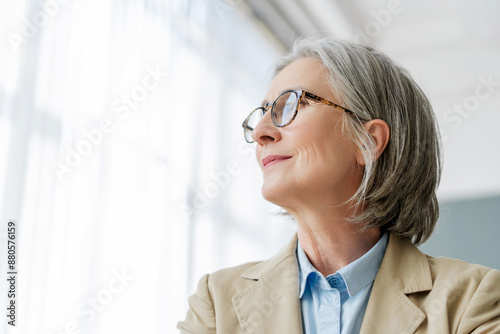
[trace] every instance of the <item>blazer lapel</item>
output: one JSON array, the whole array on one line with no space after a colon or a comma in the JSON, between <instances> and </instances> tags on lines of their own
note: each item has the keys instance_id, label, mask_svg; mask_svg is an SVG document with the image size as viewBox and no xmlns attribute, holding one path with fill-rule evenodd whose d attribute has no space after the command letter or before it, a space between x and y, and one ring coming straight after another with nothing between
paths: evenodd
<instances>
[{"instance_id":1,"label":"blazer lapel","mask_svg":"<svg viewBox=\"0 0 500 334\"><path fill-rule=\"evenodd\" d=\"M241 275L242 278L255 281L251 286L233 296L233 304L241 327L245 333L275 333L302 334L302 324L299 294L298 265L295 253L297 242L296 234L291 242L275 256L250 268Z\"/></svg>"},{"instance_id":2,"label":"blazer lapel","mask_svg":"<svg viewBox=\"0 0 500 334\"><path fill-rule=\"evenodd\" d=\"M391 234L381 266L377 274L365 314L360 334L405 333L414 333L427 316L411 301L408 295L417 292L428 291L432 289L432 282L429 265L426 256L417 249L409 240L400 238Z\"/></svg>"}]
</instances>

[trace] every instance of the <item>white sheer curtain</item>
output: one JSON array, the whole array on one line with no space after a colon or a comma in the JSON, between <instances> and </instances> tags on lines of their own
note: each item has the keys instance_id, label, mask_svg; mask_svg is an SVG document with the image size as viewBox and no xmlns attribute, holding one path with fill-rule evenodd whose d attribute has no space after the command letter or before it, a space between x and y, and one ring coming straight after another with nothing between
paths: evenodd
<instances>
[{"instance_id":1,"label":"white sheer curtain","mask_svg":"<svg viewBox=\"0 0 500 334\"><path fill-rule=\"evenodd\" d=\"M2 278L6 272L6 223L13 219L17 225L17 320L15 329L8 325L6 316L0 317L0 329L17 333L174 333L176 322L184 317L187 298L200 274L245 261L262 259L273 253L287 240L293 229L290 223L268 215L277 209L260 199L261 177L256 165L252 146L244 143L240 122L261 100L266 90L273 63L282 51L273 37L252 18L242 0L100 1L51 0L46 2L1 0L0 5L1 29L0 70L0 251ZM2 305L6 303L6 281L2 279L0 285Z\"/></svg>"}]
</instances>

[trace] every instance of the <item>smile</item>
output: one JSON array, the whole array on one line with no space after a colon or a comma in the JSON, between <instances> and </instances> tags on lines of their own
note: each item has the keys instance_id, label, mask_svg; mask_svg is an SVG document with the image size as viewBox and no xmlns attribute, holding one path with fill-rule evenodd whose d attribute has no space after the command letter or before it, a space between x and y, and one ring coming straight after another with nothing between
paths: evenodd
<instances>
[{"instance_id":1,"label":"smile","mask_svg":"<svg viewBox=\"0 0 500 334\"><path fill-rule=\"evenodd\" d=\"M273 165L291 158L291 156L274 155L270 155L262 159L262 165L264 169Z\"/></svg>"}]
</instances>

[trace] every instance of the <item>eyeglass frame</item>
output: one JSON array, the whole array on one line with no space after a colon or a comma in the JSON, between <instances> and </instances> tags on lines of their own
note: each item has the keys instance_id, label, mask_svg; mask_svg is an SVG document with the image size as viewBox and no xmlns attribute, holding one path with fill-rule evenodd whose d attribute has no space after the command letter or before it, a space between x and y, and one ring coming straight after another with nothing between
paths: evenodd
<instances>
[{"instance_id":1,"label":"eyeglass frame","mask_svg":"<svg viewBox=\"0 0 500 334\"><path fill-rule=\"evenodd\" d=\"M241 126L244 128L244 135L247 130L254 131L254 128L248 127L248 122L251 115L255 112L260 109L262 110L264 115L268 110L271 105L271 119L273 123L276 127L285 127L291 124L295 118L296 118L301 100L304 96L311 99L326 105L332 106L339 109L343 111L355 115L352 111L337 104L333 102L323 98L304 90L292 90L294 89L285 91L278 96L273 102L269 102L264 105L253 110L244 121ZM291 92L295 93L298 97L298 99L293 116L286 124L282 125L277 125L274 120L273 116L274 108L277 102L283 95ZM245 139L248 143L252 143L255 141L248 141L245 134Z\"/></svg>"}]
</instances>

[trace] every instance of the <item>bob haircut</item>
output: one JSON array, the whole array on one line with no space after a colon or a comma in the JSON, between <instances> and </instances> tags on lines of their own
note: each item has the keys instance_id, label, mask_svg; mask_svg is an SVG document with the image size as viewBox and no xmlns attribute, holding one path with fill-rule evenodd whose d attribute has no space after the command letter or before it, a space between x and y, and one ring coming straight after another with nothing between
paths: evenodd
<instances>
[{"instance_id":1,"label":"bob haircut","mask_svg":"<svg viewBox=\"0 0 500 334\"><path fill-rule=\"evenodd\" d=\"M276 67L274 76L294 60L304 57L320 59L329 73L329 86L342 105L355 114L343 113L343 132L361 151L367 163L364 172L360 187L350 200L356 209L349 220L360 224L362 229L379 228L409 239L415 244L421 244L429 238L433 231L439 215L439 209L436 193L441 174L441 158L440 137L436 120L429 100L407 71L395 63L384 54L369 46L326 38L315 39L301 38L295 42L291 52L282 58ZM390 138L387 147L378 159L374 159L371 148L374 143L362 123L373 119L383 119L390 127Z\"/></svg>"}]
</instances>

